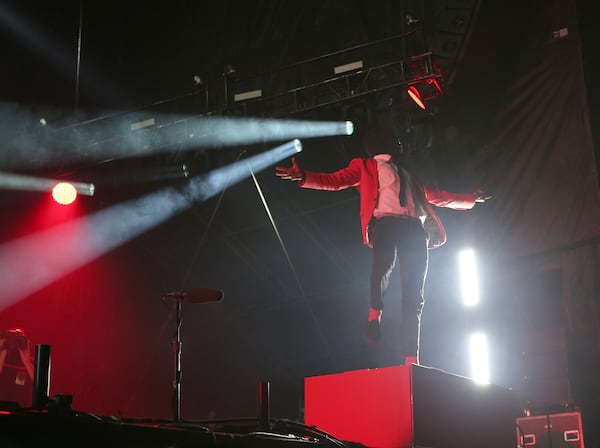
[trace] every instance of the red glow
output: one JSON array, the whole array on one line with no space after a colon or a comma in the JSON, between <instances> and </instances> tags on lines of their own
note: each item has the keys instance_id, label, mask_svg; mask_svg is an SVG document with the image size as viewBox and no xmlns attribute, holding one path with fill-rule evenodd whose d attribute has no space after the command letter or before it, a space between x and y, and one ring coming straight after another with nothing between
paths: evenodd
<instances>
[{"instance_id":1,"label":"red glow","mask_svg":"<svg viewBox=\"0 0 600 448\"><path fill-rule=\"evenodd\" d=\"M339 438L372 447L388 448L413 446L413 415L411 389L411 366L393 366L385 368L360 370L305 378L305 424L317 427Z\"/></svg>"},{"instance_id":2,"label":"red glow","mask_svg":"<svg viewBox=\"0 0 600 448\"><path fill-rule=\"evenodd\" d=\"M424 103L421 98L421 96L419 92L416 87L412 86L410 86L407 91L408 94L411 98L421 109L425 110L426 108L425 104Z\"/></svg>"},{"instance_id":3,"label":"red glow","mask_svg":"<svg viewBox=\"0 0 600 448\"><path fill-rule=\"evenodd\" d=\"M52 191L52 196L56 202L62 205L68 205L74 202L77 197L77 192L74 186L69 183L61 182L54 187Z\"/></svg>"}]
</instances>

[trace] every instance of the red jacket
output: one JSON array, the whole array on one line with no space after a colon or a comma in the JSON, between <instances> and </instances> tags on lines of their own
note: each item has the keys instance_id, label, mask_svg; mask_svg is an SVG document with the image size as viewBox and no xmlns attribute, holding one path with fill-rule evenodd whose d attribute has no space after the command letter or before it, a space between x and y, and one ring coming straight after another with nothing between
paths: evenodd
<instances>
[{"instance_id":1,"label":"red jacket","mask_svg":"<svg viewBox=\"0 0 600 448\"><path fill-rule=\"evenodd\" d=\"M378 182L377 161L371 158L353 158L347 167L332 173L321 173L305 171L305 178L298 184L304 188L336 191L356 186L360 194L360 215L363 238L364 243L372 247L369 240L368 227L376 205L378 193ZM451 193L422 183L415 177L399 166L400 176L404 175L410 182L418 213L424 220L423 226L429 237L428 242L428 248L440 247L446 240L445 230L438 216L430 204L460 210L471 209L475 203L475 194L461 194Z\"/></svg>"}]
</instances>

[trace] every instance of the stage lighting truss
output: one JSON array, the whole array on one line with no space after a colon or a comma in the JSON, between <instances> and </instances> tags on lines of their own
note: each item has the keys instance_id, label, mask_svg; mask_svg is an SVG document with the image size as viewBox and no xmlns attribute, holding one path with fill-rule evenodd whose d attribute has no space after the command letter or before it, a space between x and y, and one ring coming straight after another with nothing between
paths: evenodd
<instances>
[{"instance_id":1,"label":"stage lighting truss","mask_svg":"<svg viewBox=\"0 0 600 448\"><path fill-rule=\"evenodd\" d=\"M189 130L196 128L198 119L225 116L230 118L245 117L284 119L303 114L309 115L316 111L348 104L366 103L369 97L384 98L397 104L411 106L406 100L407 88L427 106L427 102L441 95L444 84L441 71L433 61L433 52L427 51L406 56L405 39L415 37L414 31L365 43L312 58L262 73L243 77L240 72L229 65L223 74L223 96L211 93L211 102L206 101L206 113L192 116L172 115L173 102L194 101L196 93L158 102L143 109L130 112L133 117L126 132L115 133L110 137L92 141L95 150L105 145L110 145L112 150L118 147L130 147L132 135L140 141L136 144L144 151L157 151L161 148L181 148L198 145L198 134ZM113 125L120 130L124 114L118 113L80 125L90 128L89 133L103 135L107 127ZM66 127L64 132L72 132L75 126ZM207 83L202 91L208 95ZM162 113L164 107L169 113Z\"/></svg>"},{"instance_id":2,"label":"stage lighting truss","mask_svg":"<svg viewBox=\"0 0 600 448\"><path fill-rule=\"evenodd\" d=\"M305 112L395 89L404 91L410 87L425 103L443 93L443 81L441 71L433 60L433 52L427 51L406 57L398 56L402 54L403 39L414 37L414 31L369 42L302 61L265 73L248 77L225 78L226 112L231 115L260 116L267 112L270 117L281 117ZM302 79L296 87L289 86L289 79ZM396 51L389 51L396 46ZM288 85L287 89L280 86Z\"/></svg>"},{"instance_id":3,"label":"stage lighting truss","mask_svg":"<svg viewBox=\"0 0 600 448\"><path fill-rule=\"evenodd\" d=\"M431 59L431 53L424 55L428 57L421 56L411 59L408 63L408 73L412 78L407 84L407 95L422 109L427 110L427 103L439 97L443 94L443 80L442 73L438 65Z\"/></svg>"}]
</instances>

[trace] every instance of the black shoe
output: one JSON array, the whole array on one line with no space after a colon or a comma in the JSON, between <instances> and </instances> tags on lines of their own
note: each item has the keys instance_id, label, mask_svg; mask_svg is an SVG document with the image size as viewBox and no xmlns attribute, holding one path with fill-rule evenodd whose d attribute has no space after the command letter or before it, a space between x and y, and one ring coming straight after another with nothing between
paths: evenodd
<instances>
[{"instance_id":1,"label":"black shoe","mask_svg":"<svg viewBox=\"0 0 600 448\"><path fill-rule=\"evenodd\" d=\"M373 321L368 321L364 329L363 333L363 337L366 343L370 345L374 345L380 343L380 324L379 320L371 320Z\"/></svg>"}]
</instances>

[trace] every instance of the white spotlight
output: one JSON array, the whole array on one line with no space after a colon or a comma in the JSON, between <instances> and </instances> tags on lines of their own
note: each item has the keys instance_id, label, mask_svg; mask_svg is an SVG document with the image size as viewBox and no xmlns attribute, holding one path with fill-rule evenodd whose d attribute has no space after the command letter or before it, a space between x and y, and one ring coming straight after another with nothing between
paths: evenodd
<instances>
[{"instance_id":1,"label":"white spotlight","mask_svg":"<svg viewBox=\"0 0 600 448\"><path fill-rule=\"evenodd\" d=\"M52 190L52 196L55 201L59 204L63 205L67 205L71 204L76 200L77 196L77 191L73 185L67 182L59 182Z\"/></svg>"},{"instance_id":2,"label":"white spotlight","mask_svg":"<svg viewBox=\"0 0 600 448\"><path fill-rule=\"evenodd\" d=\"M302 151L302 144L300 140L299 139L295 139L291 142L292 146L292 147L296 154ZM284 149L288 147L284 145Z\"/></svg>"},{"instance_id":3,"label":"white spotlight","mask_svg":"<svg viewBox=\"0 0 600 448\"><path fill-rule=\"evenodd\" d=\"M350 121L346 121L346 135L352 135L354 131L354 124Z\"/></svg>"},{"instance_id":4,"label":"white spotlight","mask_svg":"<svg viewBox=\"0 0 600 448\"><path fill-rule=\"evenodd\" d=\"M87 216L60 224L21 238L0 244L0 278L2 282L2 292L0 296L0 311L61 277L162 223L186 209L195 201L207 200L229 186L250 177L252 172L258 172L303 150L302 143L296 139L246 159L244 163L235 163L190 179L185 189L172 187L157 191L137 199L119 204ZM81 234L87 229L93 229L92 233Z\"/></svg>"},{"instance_id":5,"label":"white spotlight","mask_svg":"<svg viewBox=\"0 0 600 448\"><path fill-rule=\"evenodd\" d=\"M52 191L59 181L55 179L36 177L4 172L0 172L0 189L5 189L31 191ZM69 184L76 190L77 194L88 196L93 196L95 192L95 185L91 183L68 181Z\"/></svg>"},{"instance_id":6,"label":"white spotlight","mask_svg":"<svg viewBox=\"0 0 600 448\"><path fill-rule=\"evenodd\" d=\"M490 384L489 363L486 335L482 333L475 333L470 336L470 351L471 363L472 377L475 382L481 384Z\"/></svg>"},{"instance_id":7,"label":"white spotlight","mask_svg":"<svg viewBox=\"0 0 600 448\"><path fill-rule=\"evenodd\" d=\"M472 249L462 250L459 254L460 274L461 291L462 289L463 301L464 305L469 306L473 306L479 303L479 290L476 267L475 254Z\"/></svg>"}]
</instances>

